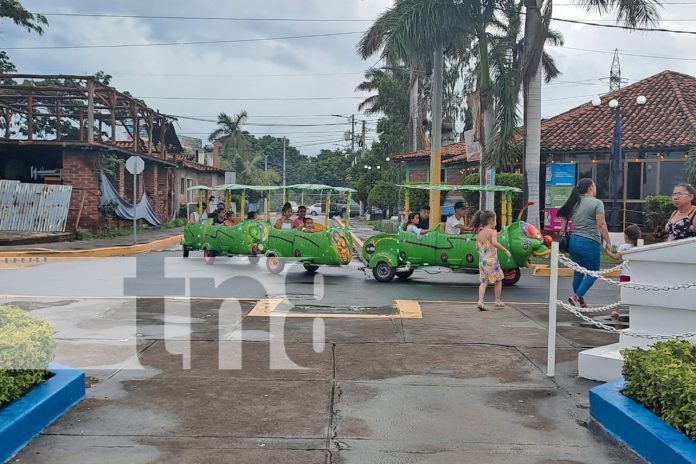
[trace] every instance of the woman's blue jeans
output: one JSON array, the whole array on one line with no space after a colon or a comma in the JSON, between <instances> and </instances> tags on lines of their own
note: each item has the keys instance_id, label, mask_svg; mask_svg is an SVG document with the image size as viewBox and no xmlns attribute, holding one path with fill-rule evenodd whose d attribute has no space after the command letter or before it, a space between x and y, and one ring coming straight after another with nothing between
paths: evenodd
<instances>
[{"instance_id":1,"label":"woman's blue jeans","mask_svg":"<svg viewBox=\"0 0 696 464\"><path fill-rule=\"evenodd\" d=\"M600 269L601 250L598 242L578 235L572 234L570 240L569 248L571 259L578 264L589 270L596 271ZM576 295L583 298L587 292L595 282L596 278L575 271L573 281L573 289Z\"/></svg>"}]
</instances>

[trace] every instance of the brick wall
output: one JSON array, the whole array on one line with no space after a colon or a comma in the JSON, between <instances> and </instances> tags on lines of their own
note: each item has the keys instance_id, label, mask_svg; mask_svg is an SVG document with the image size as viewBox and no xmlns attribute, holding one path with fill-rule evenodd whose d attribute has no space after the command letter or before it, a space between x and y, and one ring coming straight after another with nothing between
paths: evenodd
<instances>
[{"instance_id":1,"label":"brick wall","mask_svg":"<svg viewBox=\"0 0 696 464\"><path fill-rule=\"evenodd\" d=\"M97 152L63 150L63 184L74 186L72 194L66 229L74 231L79 213L80 218L78 228L96 230L102 226L102 217L98 209L100 198L98 180L97 176L99 161Z\"/></svg>"},{"instance_id":2,"label":"brick wall","mask_svg":"<svg viewBox=\"0 0 696 464\"><path fill-rule=\"evenodd\" d=\"M427 169L413 169L408 172L408 183L423 183L429 181L428 173Z\"/></svg>"},{"instance_id":3,"label":"brick wall","mask_svg":"<svg viewBox=\"0 0 696 464\"><path fill-rule=\"evenodd\" d=\"M452 185L461 185L464 178L464 175L460 172L462 168L458 167L448 167L446 171L447 179L447 184Z\"/></svg>"}]
</instances>

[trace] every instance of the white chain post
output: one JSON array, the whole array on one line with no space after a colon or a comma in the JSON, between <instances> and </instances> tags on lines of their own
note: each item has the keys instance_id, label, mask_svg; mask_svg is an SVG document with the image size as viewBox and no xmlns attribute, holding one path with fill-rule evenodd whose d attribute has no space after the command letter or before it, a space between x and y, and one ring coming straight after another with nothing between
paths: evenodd
<instances>
[{"instance_id":1,"label":"white chain post","mask_svg":"<svg viewBox=\"0 0 696 464\"><path fill-rule=\"evenodd\" d=\"M555 373L556 341L557 319L557 306L559 263L559 243L554 241L552 244L551 259L550 285L549 302L548 327L547 360L547 377L554 377Z\"/></svg>"},{"instance_id":2,"label":"white chain post","mask_svg":"<svg viewBox=\"0 0 696 464\"><path fill-rule=\"evenodd\" d=\"M696 337L696 332L690 332L679 334L671 334L667 335L633 332L629 330L623 331L597 321L582 313L597 313L615 309L621 305L621 300L608 305L585 308L579 308L557 300L555 305L559 305L584 321L606 331L617 333L621 332L626 336L656 340L690 339ZM552 263L551 274L553 279L555 266L556 277L555 282L557 283L558 263L559 261L565 266L575 271L595 277L600 280L622 287L646 291L668 291L692 288L696 287L696 282L684 283L668 286L655 286L628 282L620 283L614 280L604 277L604 275L620 268L621 264L613 268L600 271L591 271L581 266L564 256L556 254L557 260L554 256L554 252L552 247ZM557 287L554 287L554 279L551 283L551 292L557 292ZM550 363L547 367L547 372L554 372ZM551 359L551 354L549 350L549 364ZM552 335L549 331L549 341ZM554 325L555 323L555 310L554 312ZM549 306L551 312L551 302Z\"/></svg>"}]
</instances>

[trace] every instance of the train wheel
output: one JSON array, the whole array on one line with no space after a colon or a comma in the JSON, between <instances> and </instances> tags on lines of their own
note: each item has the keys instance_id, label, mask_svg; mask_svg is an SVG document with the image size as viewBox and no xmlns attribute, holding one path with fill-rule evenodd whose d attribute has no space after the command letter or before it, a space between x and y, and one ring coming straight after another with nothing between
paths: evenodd
<instances>
[{"instance_id":1,"label":"train wheel","mask_svg":"<svg viewBox=\"0 0 696 464\"><path fill-rule=\"evenodd\" d=\"M320 266L308 264L305 264L303 265L306 272L312 274L316 273Z\"/></svg>"},{"instance_id":2,"label":"train wheel","mask_svg":"<svg viewBox=\"0 0 696 464\"><path fill-rule=\"evenodd\" d=\"M389 282L393 279L396 274L396 267L391 267L386 263L382 261L377 264L373 269L373 275L377 281L382 282Z\"/></svg>"},{"instance_id":3,"label":"train wheel","mask_svg":"<svg viewBox=\"0 0 696 464\"><path fill-rule=\"evenodd\" d=\"M274 274L279 274L284 269L285 263L281 259L274 255L269 255L266 260L266 266L268 271Z\"/></svg>"},{"instance_id":4,"label":"train wheel","mask_svg":"<svg viewBox=\"0 0 696 464\"><path fill-rule=\"evenodd\" d=\"M414 272L414 269L411 269L407 271L396 272L396 277L399 279L404 281L409 279Z\"/></svg>"},{"instance_id":5,"label":"train wheel","mask_svg":"<svg viewBox=\"0 0 696 464\"><path fill-rule=\"evenodd\" d=\"M517 284L521 277L521 272L520 268L515 268L514 270L504 271L503 285L507 286L511 286Z\"/></svg>"}]
</instances>

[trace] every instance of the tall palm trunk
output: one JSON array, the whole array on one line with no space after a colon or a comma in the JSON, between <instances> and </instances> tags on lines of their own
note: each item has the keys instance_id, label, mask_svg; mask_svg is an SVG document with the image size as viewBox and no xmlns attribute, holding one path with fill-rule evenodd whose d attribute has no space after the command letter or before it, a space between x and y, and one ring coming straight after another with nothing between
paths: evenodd
<instances>
[{"instance_id":1,"label":"tall palm trunk","mask_svg":"<svg viewBox=\"0 0 696 464\"><path fill-rule=\"evenodd\" d=\"M409 104L410 124L409 124L411 143L409 148L413 151L418 151L418 110L419 96L418 75L415 70L411 70L411 77L410 75L411 85L409 99Z\"/></svg>"},{"instance_id":2,"label":"tall palm trunk","mask_svg":"<svg viewBox=\"0 0 696 464\"><path fill-rule=\"evenodd\" d=\"M494 101L491 89L490 69L488 57L488 40L484 29L480 29L478 34L480 61L479 66L480 71L479 82L481 113L481 118L483 126L481 143L482 149L480 184L485 186L486 182L486 173L491 167L486 154L492 146L493 142L495 123L495 114ZM482 192L481 197L481 208L494 211L494 194L489 192Z\"/></svg>"},{"instance_id":3,"label":"tall palm trunk","mask_svg":"<svg viewBox=\"0 0 696 464\"><path fill-rule=\"evenodd\" d=\"M541 87L542 73L541 64L543 41L540 35L545 34L541 11L542 0L526 0L525 40L525 54L531 54L528 71L524 73L524 119L525 141L524 169L525 175L525 191L527 201L533 203L527 210L527 222L540 227L540 175L541 159L540 155L541 133Z\"/></svg>"},{"instance_id":4,"label":"tall palm trunk","mask_svg":"<svg viewBox=\"0 0 696 464\"><path fill-rule=\"evenodd\" d=\"M525 183L528 194L527 201L532 203L527 210L526 221L538 227L540 226L540 178L541 158L540 154L541 132L541 87L542 73L540 65L525 86L525 141Z\"/></svg>"}]
</instances>

